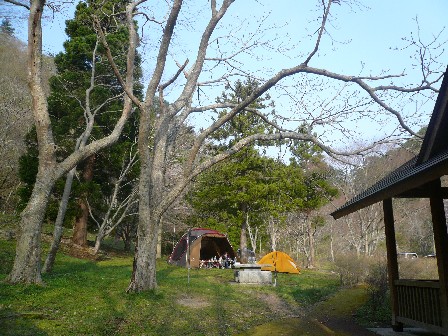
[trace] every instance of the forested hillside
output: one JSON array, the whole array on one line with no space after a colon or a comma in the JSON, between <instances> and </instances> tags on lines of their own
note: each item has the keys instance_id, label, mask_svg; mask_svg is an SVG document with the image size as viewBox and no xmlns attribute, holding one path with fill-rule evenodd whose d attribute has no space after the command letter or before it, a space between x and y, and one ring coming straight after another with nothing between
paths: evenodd
<instances>
[{"instance_id":1,"label":"forested hillside","mask_svg":"<svg viewBox=\"0 0 448 336\"><path fill-rule=\"evenodd\" d=\"M17 191L20 185L20 181L18 175L18 164L20 156L25 153L25 136L29 131L33 124L33 120L31 112L31 97L27 82L27 66L26 45L11 34L4 32L0 32L0 86L1 90L0 101L0 213L15 213L18 200ZM45 82L48 83L49 76L55 72L52 58L44 57L44 74ZM48 93L48 84L45 89Z\"/></svg>"}]
</instances>

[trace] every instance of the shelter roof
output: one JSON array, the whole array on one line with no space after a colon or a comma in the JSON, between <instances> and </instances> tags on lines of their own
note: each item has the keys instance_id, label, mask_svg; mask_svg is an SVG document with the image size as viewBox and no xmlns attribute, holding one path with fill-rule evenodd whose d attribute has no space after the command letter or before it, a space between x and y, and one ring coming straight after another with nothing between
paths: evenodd
<instances>
[{"instance_id":1,"label":"shelter roof","mask_svg":"<svg viewBox=\"0 0 448 336\"><path fill-rule=\"evenodd\" d=\"M214 235L219 236L226 237L226 235L216 230L203 228L192 228L190 231L190 235L196 237L198 237L206 234L209 235ZM184 234L188 236L188 232Z\"/></svg>"},{"instance_id":2,"label":"shelter roof","mask_svg":"<svg viewBox=\"0 0 448 336\"><path fill-rule=\"evenodd\" d=\"M331 214L336 219L383 200L387 198L398 197L416 196L425 197L425 190L424 185L429 182L448 174L448 69L447 67L434 108L419 154L373 185L349 201Z\"/></svg>"}]
</instances>

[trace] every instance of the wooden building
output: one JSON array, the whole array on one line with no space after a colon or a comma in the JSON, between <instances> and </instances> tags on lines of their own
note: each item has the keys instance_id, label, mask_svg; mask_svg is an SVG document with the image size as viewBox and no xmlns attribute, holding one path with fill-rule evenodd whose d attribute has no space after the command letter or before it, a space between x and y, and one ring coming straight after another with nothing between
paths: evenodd
<instances>
[{"instance_id":1,"label":"wooden building","mask_svg":"<svg viewBox=\"0 0 448 336\"><path fill-rule=\"evenodd\" d=\"M448 174L448 68L447 68L431 118L419 154L415 157L360 194L332 213L333 218L337 219L378 202L383 202L383 207L387 253L388 278L392 305L392 326L395 331L403 330L403 324L425 328L431 331L448 336L448 242L447 223L443 200L448 198L448 189L442 182L444 176ZM416 280L400 279L398 265L394 222L393 203L393 198L429 198L433 226L439 280Z\"/></svg>"}]
</instances>

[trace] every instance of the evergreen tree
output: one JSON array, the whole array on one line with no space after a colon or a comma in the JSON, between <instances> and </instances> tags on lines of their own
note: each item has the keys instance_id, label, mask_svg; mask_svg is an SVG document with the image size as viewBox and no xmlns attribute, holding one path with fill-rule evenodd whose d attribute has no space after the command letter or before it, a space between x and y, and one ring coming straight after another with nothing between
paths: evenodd
<instances>
[{"instance_id":1,"label":"evergreen tree","mask_svg":"<svg viewBox=\"0 0 448 336\"><path fill-rule=\"evenodd\" d=\"M106 58L104 48L98 41L97 35L93 27L93 14L100 18L102 26L108 37L109 45L120 69L126 66L126 54L128 33L126 27L120 24L120 13L127 2L123 0L116 0L105 3L94 0L81 2L77 6L74 19L66 21L66 33L69 38L64 44L64 50L54 58L58 74L50 79L51 92L48 101L55 141L58 147L58 160L62 160L68 156L87 133L89 118L94 118L96 127L88 131L89 139L94 140L108 135L119 116L123 106L123 95L122 90ZM112 147L88 158L77 167L79 179L73 185L71 199L65 222L70 223L75 220L73 241L77 244L85 246L89 213L99 216L105 211L105 203L113 188L114 178L119 174L123 157L133 144L137 134L136 117L133 116L121 136L121 141ZM28 136L28 152L21 158L22 178L25 184L20 192L23 206L28 202L37 169L37 144L34 136L31 132ZM55 187L46 217L51 220L55 220L64 187L65 181L61 179ZM141 78L141 70L138 64L135 76L137 80ZM141 96L141 85L136 85L134 94ZM135 167L129 174L136 176L138 168ZM122 191L129 193L130 185ZM140 63L139 56L136 64ZM120 197L127 197L123 193Z\"/></svg>"},{"instance_id":2,"label":"evergreen tree","mask_svg":"<svg viewBox=\"0 0 448 336\"><path fill-rule=\"evenodd\" d=\"M218 142L217 149L221 150L225 150L231 147L236 142L244 137L255 134L272 132L272 127L263 120L257 113L264 115L273 114L275 105L268 94L258 98L249 105L247 109L238 113L239 114L225 124L219 129L213 133L212 139ZM258 88L259 84L257 80L248 78L245 82L238 80L232 87L230 84L226 85L226 91L221 94L216 100L217 103L230 104L238 104L252 94ZM252 148L258 145L265 146L269 144L263 142L259 142L247 147ZM224 110L217 114L219 118L228 112ZM268 107L273 110L267 112Z\"/></svg>"},{"instance_id":3,"label":"evergreen tree","mask_svg":"<svg viewBox=\"0 0 448 336\"><path fill-rule=\"evenodd\" d=\"M195 211L195 216L192 220L198 225L205 225L227 233L231 242L242 249L241 242L241 234L243 230L251 235L252 248L255 248L255 232L258 232L258 238L262 238L264 245L269 237L264 234L268 229L267 224L271 218L282 223L285 213L302 208L306 193L302 169L296 165L289 165L261 155L256 151L252 149L251 158L247 157L243 160L229 160L218 165L200 177L189 194L188 199Z\"/></svg>"},{"instance_id":4,"label":"evergreen tree","mask_svg":"<svg viewBox=\"0 0 448 336\"><path fill-rule=\"evenodd\" d=\"M8 18L4 18L1 23L0 26L0 31L5 34L10 36L14 36L15 30L11 23L11 22Z\"/></svg>"},{"instance_id":5,"label":"evergreen tree","mask_svg":"<svg viewBox=\"0 0 448 336\"><path fill-rule=\"evenodd\" d=\"M195 208L197 216L194 220L202 224L227 232L232 243L240 247L242 262L247 261L247 231L255 228L250 226L256 223L255 227L261 230L267 216L274 216L278 218L289 208L298 205L297 201L301 191L301 169L288 166L271 158L263 156L256 147L273 145L273 143L260 142L248 146L224 162L217 165L213 169L199 177L192 191L188 197L190 204ZM241 111L238 115L213 134L214 143L213 150L217 152L226 150L239 140L252 134L267 133L272 132L272 128L261 117L263 110L274 107L274 103L270 101L270 97L266 95L255 100L245 111ZM227 90L217 99L217 103L225 103L236 104L248 97L259 86L256 80L249 79L245 82L237 81L234 86L227 85ZM284 203L283 199L289 196L293 196ZM218 117L225 113L224 110Z\"/></svg>"}]
</instances>

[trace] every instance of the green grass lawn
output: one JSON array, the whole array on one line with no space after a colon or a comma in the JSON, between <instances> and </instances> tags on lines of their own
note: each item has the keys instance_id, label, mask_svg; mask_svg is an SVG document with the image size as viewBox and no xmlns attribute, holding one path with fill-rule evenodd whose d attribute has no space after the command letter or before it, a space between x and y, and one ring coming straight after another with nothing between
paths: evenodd
<instances>
[{"instance_id":1,"label":"green grass lawn","mask_svg":"<svg viewBox=\"0 0 448 336\"><path fill-rule=\"evenodd\" d=\"M338 277L329 274L305 270L299 275L278 274L278 286L263 286L241 285L233 283L233 270L190 270L190 284L187 269L168 265L164 259L159 261L157 270L158 290L137 294L129 294L125 292L130 278L132 257L115 257L108 260L95 262L73 258L62 254L58 256L53 274L42 276L46 286L9 285L3 281L11 268L14 254L14 242L0 239L0 334L5 335L234 335L266 322L297 314L338 290Z\"/></svg>"}]
</instances>

